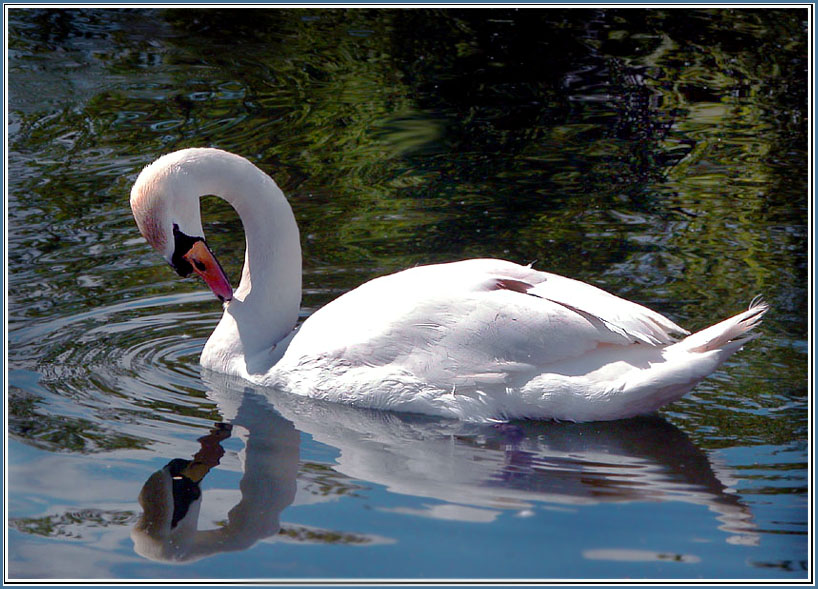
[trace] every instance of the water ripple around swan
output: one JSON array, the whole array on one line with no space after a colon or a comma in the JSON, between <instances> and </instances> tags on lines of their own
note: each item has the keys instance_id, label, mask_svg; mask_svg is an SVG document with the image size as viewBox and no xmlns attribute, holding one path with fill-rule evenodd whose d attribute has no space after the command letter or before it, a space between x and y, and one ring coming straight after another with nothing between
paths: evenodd
<instances>
[{"instance_id":1,"label":"water ripple around swan","mask_svg":"<svg viewBox=\"0 0 818 589\"><path fill-rule=\"evenodd\" d=\"M165 436L149 425L157 420L200 426L219 418L204 395L199 377L198 356L208 333L217 319L208 294L202 292L136 299L97 308L87 312L29 324L23 328L12 331L10 356L19 376L37 380L36 390L41 396L34 405L47 405L49 409L34 409L42 418L47 413L55 423L43 430L43 435L53 435L54 428L71 427L78 419L85 428L106 430L121 423L128 423L127 427L117 429L118 434L147 442ZM14 434L14 423L9 427Z\"/></svg>"}]
</instances>

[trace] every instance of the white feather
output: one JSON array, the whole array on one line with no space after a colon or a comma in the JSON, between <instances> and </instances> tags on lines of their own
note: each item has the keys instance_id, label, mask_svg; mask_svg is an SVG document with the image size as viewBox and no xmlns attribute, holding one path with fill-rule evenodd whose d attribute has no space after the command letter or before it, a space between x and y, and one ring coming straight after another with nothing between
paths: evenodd
<instances>
[{"instance_id":1,"label":"white feather","mask_svg":"<svg viewBox=\"0 0 818 589\"><path fill-rule=\"evenodd\" d=\"M214 149L193 149L165 156L142 172L132 192L131 204L139 226L152 228L145 236L167 256L169 238L158 229L180 221L200 231L199 212L191 217L192 201L205 194L218 194L235 206L243 221L247 238L247 250L241 282L221 321L203 349L201 361L206 368L241 377L260 385L280 387L296 394L374 408L409 411L474 420L522 417L581 421L617 419L651 411L684 395L746 342L768 307L763 303L676 343L673 335L689 333L656 312L581 282L498 259L480 259L417 267L369 281L315 312L293 337L291 332L299 308L301 260L297 226L286 199L271 179L243 158Z\"/></svg>"}]
</instances>

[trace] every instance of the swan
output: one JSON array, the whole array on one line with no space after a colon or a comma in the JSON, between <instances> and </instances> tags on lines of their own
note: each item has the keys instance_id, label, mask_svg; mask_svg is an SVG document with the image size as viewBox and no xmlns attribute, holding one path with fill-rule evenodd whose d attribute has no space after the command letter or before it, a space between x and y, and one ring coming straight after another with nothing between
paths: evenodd
<instances>
[{"instance_id":1,"label":"swan","mask_svg":"<svg viewBox=\"0 0 818 589\"><path fill-rule=\"evenodd\" d=\"M649 413L683 396L758 333L752 333L769 306L755 298L747 310L692 335L661 314L585 283L504 260L476 259L415 267L368 281L316 311L296 330L301 298L301 252L298 226L289 203L274 181L244 157L213 148L188 148L165 155L143 169L131 189L130 204L141 235L183 278L196 272L223 303L224 313L204 347L199 361L204 369L241 378L259 386L279 388L295 394L376 409L412 412L475 421L507 420L516 418L591 421L613 420ZM242 222L246 238L245 260L236 292L204 239L199 200L204 195L218 195L234 207Z\"/></svg>"}]
</instances>

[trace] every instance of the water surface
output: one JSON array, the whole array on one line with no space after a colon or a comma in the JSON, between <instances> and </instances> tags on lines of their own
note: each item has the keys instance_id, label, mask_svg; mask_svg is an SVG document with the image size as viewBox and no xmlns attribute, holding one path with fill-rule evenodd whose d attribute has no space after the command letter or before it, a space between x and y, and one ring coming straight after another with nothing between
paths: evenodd
<instances>
[{"instance_id":1,"label":"water surface","mask_svg":"<svg viewBox=\"0 0 818 589\"><path fill-rule=\"evenodd\" d=\"M301 10L11 9L9 15L7 254L8 574L14 579L477 578L532 579L800 579L812 574L808 547L807 10L556 10ZM208 145L243 154L272 175L287 194L301 227L305 272L302 317L367 279L416 264L480 256L500 257L581 279L656 309L693 331L740 310L758 293L772 305L758 338L685 398L650 417L600 424L533 422L481 425L358 410L289 397L199 370L198 355L221 310L200 282L178 279L147 246L135 228L127 203L130 185L143 166L168 150ZM243 256L240 221L226 204L205 198L203 208L209 242L235 282ZM162 524L173 473L182 471L201 482L177 491L178 535L165 542L144 532Z\"/></svg>"}]
</instances>

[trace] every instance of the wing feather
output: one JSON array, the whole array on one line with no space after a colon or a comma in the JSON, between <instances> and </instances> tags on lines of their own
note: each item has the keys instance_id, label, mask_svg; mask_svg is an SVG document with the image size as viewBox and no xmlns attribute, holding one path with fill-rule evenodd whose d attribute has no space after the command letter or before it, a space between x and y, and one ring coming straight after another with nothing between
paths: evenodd
<instances>
[{"instance_id":1,"label":"wing feather","mask_svg":"<svg viewBox=\"0 0 818 589\"><path fill-rule=\"evenodd\" d=\"M581 282L500 260L470 260L448 264L418 267L370 281L317 311L302 327L287 354L320 354L357 365L394 365L411 372L431 384L452 387L463 385L507 381L577 357L603 344L626 345L637 343L660 346L674 341L671 333L685 331L658 313Z\"/></svg>"}]
</instances>

